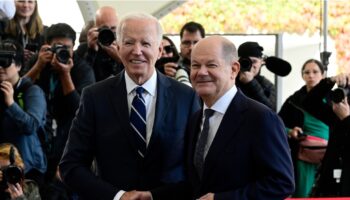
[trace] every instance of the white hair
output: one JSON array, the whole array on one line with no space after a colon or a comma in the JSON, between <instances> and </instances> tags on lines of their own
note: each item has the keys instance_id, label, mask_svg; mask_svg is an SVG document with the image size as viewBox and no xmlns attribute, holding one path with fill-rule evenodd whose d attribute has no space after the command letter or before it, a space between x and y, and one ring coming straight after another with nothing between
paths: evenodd
<instances>
[{"instance_id":1,"label":"white hair","mask_svg":"<svg viewBox=\"0 0 350 200\"><path fill-rule=\"evenodd\" d=\"M160 23L159 23L158 19L151 15L146 13L132 13L125 15L119 22L117 28L117 41L121 41L122 39L122 31L125 25L126 21L131 20L146 20L155 22L155 24L157 32L157 45L160 45L162 40L163 30Z\"/></svg>"}]
</instances>

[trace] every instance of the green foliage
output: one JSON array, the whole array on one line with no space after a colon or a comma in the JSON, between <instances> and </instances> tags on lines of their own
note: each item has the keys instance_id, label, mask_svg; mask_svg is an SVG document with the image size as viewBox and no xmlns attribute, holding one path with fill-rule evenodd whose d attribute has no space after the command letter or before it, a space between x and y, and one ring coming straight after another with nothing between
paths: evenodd
<instances>
[{"instance_id":1,"label":"green foliage","mask_svg":"<svg viewBox=\"0 0 350 200\"><path fill-rule=\"evenodd\" d=\"M207 33L279 33L283 32L303 35L307 33L311 35L318 34L322 31L322 4L323 0L217 0L213 1L207 0L190 0L160 20L166 33L177 34L181 28L182 25L189 21L195 21L204 25ZM350 35L350 3L346 0L328 0L328 33L335 41L338 58L338 64L343 72L350 72L350 67L348 64L350 60L350 43L349 39Z\"/></svg>"}]
</instances>

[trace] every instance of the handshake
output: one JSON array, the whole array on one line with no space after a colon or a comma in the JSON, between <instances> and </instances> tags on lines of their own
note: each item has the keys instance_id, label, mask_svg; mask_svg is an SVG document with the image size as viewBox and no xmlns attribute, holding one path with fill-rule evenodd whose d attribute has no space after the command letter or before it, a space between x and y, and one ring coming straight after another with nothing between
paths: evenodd
<instances>
[{"instance_id":1,"label":"handshake","mask_svg":"<svg viewBox=\"0 0 350 200\"><path fill-rule=\"evenodd\" d=\"M151 200L153 199L152 196L151 192L147 191L140 191L132 190L134 191L129 191L124 193L120 198L120 200Z\"/></svg>"}]
</instances>

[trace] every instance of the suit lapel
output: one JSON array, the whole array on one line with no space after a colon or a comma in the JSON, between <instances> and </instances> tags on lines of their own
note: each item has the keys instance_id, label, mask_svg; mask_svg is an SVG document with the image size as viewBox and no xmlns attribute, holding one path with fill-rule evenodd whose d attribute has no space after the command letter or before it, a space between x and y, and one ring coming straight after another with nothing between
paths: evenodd
<instances>
[{"instance_id":1,"label":"suit lapel","mask_svg":"<svg viewBox=\"0 0 350 200\"><path fill-rule=\"evenodd\" d=\"M244 119L242 116L242 114L247 107L246 101L244 96L239 89L231 102L224 116L209 150L205 160L203 174L203 181L205 184L205 178L209 178L206 174L210 173L210 170L215 166L216 160L220 155L227 145L231 140L231 138L235 136L240 125Z\"/></svg>"},{"instance_id":2,"label":"suit lapel","mask_svg":"<svg viewBox=\"0 0 350 200\"><path fill-rule=\"evenodd\" d=\"M187 158L188 158L187 163L188 161L188 167L189 167L191 172L195 172L190 174L190 176L192 176L196 183L195 185L198 185L199 183L199 176L195 167L194 166L194 154L197 141L200 130L200 125L202 117L202 109L199 110L199 111L195 113L192 119L191 119L193 126L190 126L190 128L187 133L190 135L188 135L189 139L188 140L189 142Z\"/></svg>"},{"instance_id":3,"label":"suit lapel","mask_svg":"<svg viewBox=\"0 0 350 200\"><path fill-rule=\"evenodd\" d=\"M135 136L136 135L132 134L132 129L130 125L129 116L127 97L126 85L125 82L124 71L123 71L117 75L114 82L112 84L110 88L109 94L113 108L114 109L116 113L117 119L116 123L118 123L120 127L121 125L122 134L125 134L126 137L129 138L130 143L133 147L135 149L135 153L137 153L137 147L135 141Z\"/></svg>"},{"instance_id":4,"label":"suit lapel","mask_svg":"<svg viewBox=\"0 0 350 200\"><path fill-rule=\"evenodd\" d=\"M156 102L155 115L153 127L151 136L147 150L146 154L146 158L147 156L152 150L151 150L156 138L157 138L164 123L164 119L167 114L169 111L170 101L174 98L174 94L170 89L169 91L170 83L168 79L163 75L157 71L157 97Z\"/></svg>"}]
</instances>

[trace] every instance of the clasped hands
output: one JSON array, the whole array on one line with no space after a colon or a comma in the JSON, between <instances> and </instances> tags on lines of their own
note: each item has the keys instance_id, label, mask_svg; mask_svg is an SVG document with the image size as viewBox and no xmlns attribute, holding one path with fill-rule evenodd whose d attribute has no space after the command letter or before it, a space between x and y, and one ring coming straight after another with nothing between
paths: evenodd
<instances>
[{"instance_id":1,"label":"clasped hands","mask_svg":"<svg viewBox=\"0 0 350 200\"><path fill-rule=\"evenodd\" d=\"M151 192L147 191L140 191L132 190L134 191L129 191L124 193L121 197L120 200L151 200L153 199L152 196Z\"/></svg>"},{"instance_id":2,"label":"clasped hands","mask_svg":"<svg viewBox=\"0 0 350 200\"><path fill-rule=\"evenodd\" d=\"M148 191L140 191L132 190L134 191L125 192L120 199L121 200L152 200L152 194ZM208 194L204 195L197 200L214 200L214 193L206 193Z\"/></svg>"}]
</instances>

